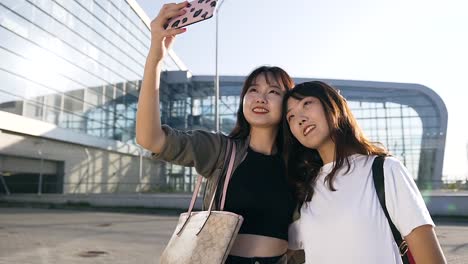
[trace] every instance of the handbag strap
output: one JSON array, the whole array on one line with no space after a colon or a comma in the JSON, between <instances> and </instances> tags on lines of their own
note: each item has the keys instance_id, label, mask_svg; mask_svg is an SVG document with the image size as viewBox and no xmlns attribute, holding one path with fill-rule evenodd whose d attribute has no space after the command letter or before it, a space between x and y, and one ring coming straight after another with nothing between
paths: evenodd
<instances>
[{"instance_id":1,"label":"handbag strap","mask_svg":"<svg viewBox=\"0 0 468 264\"><path fill-rule=\"evenodd\" d=\"M228 185L233 172L233 167L235 159L236 153L236 146L233 142L232 146L232 150L228 168L225 179L224 183L223 192L220 209L222 212L224 209L225 202L227 191Z\"/></svg>"},{"instance_id":2,"label":"handbag strap","mask_svg":"<svg viewBox=\"0 0 468 264\"><path fill-rule=\"evenodd\" d=\"M228 151L231 145L231 149L232 148L226 176L224 183L222 198L221 209L222 210L224 209L225 199L227 191L227 187L232 174L232 171L234 164L236 152L236 145L230 140L228 140L228 149L227 147ZM189 216L192 211L195 204L196 199L200 189L203 177L200 175L198 175L196 184L192 197L188 212ZM216 194L216 190L215 190L212 197L208 211L211 212L214 202Z\"/></svg>"},{"instance_id":3,"label":"handbag strap","mask_svg":"<svg viewBox=\"0 0 468 264\"><path fill-rule=\"evenodd\" d=\"M384 174L383 163L384 165L385 156L377 156L374 160L372 166L372 170L374 182L375 189L381 206L387 219L390 226L393 237L399 248L401 257L404 264L410 264L407 254L408 248L406 241L403 240L400 233L392 221L390 217L386 206L385 197L385 191Z\"/></svg>"}]
</instances>

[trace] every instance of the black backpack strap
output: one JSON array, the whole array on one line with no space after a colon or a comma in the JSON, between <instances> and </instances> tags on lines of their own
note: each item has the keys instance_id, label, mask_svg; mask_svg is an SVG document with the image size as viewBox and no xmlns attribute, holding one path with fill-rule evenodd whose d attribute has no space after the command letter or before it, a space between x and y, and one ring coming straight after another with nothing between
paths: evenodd
<instances>
[{"instance_id":1,"label":"black backpack strap","mask_svg":"<svg viewBox=\"0 0 468 264\"><path fill-rule=\"evenodd\" d=\"M385 158L385 156L377 156L374 160L372 167L372 171L373 175L375 189L381 206L384 212L390 226L394 239L397 244L399 248L402 259L404 264L410 264L408 257L406 254L408 250L407 242L403 240L401 235L393 223L389 215L386 205L385 195L384 172L383 166Z\"/></svg>"}]
</instances>

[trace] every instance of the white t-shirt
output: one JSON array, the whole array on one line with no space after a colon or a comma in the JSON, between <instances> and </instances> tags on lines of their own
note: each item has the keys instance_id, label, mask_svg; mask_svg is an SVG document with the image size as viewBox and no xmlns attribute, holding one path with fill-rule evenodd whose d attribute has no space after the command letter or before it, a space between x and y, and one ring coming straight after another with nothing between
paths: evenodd
<instances>
[{"instance_id":1,"label":"white t-shirt","mask_svg":"<svg viewBox=\"0 0 468 264\"><path fill-rule=\"evenodd\" d=\"M342 167L337 173L334 182L335 192L329 190L328 185L324 181L326 175L331 171L333 163L325 164L319 174L312 200L301 207L301 218L289 226L289 249L304 249L306 262L312 264L318 263L323 264L353 263L366 264L398 264L402 263L398 248L393 238L390 227L378 200L372 176L372 164L375 156L356 155L350 156L351 170L345 174L347 166ZM420 193L413 179L398 159L387 157L384 163L384 168L386 203L389 214L393 222L404 238L415 228L419 226L428 224L434 226L433 222Z\"/></svg>"}]
</instances>

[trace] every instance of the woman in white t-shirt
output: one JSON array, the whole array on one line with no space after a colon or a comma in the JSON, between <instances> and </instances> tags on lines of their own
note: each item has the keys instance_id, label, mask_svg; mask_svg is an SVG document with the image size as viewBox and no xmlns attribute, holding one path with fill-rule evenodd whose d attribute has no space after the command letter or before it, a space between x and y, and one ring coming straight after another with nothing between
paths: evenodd
<instances>
[{"instance_id":1,"label":"woman in white t-shirt","mask_svg":"<svg viewBox=\"0 0 468 264\"><path fill-rule=\"evenodd\" d=\"M304 249L306 263L321 263L397 264L403 263L386 217L379 202L372 176L372 163L377 154L386 156L384 163L384 182L387 208L391 219L407 243L416 263L446 263L445 259L434 230L434 224L414 180L400 161L388 155L387 151L382 147L369 141L363 134L349 108L346 101L336 89L320 81L313 81L300 84L286 94L284 101L285 155L290 182L296 186L296 197L301 203L299 219L290 226L289 235L289 247L293 250Z\"/></svg>"}]
</instances>

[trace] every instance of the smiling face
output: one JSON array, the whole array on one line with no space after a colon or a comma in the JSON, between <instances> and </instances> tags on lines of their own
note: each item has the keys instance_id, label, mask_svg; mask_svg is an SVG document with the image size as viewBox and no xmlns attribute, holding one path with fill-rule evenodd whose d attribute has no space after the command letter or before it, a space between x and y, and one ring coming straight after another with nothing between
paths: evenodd
<instances>
[{"instance_id":1,"label":"smiling face","mask_svg":"<svg viewBox=\"0 0 468 264\"><path fill-rule=\"evenodd\" d=\"M316 97L309 96L301 99L290 97L287 102L287 112L286 116L291 132L298 141L307 148L316 149L320 152L323 150L334 150L334 144L331 138L330 127L328 123L324 108L320 100Z\"/></svg>"},{"instance_id":2,"label":"smiling face","mask_svg":"<svg viewBox=\"0 0 468 264\"><path fill-rule=\"evenodd\" d=\"M285 91L284 85L277 82L272 73L264 73L257 76L249 86L243 99L243 113L247 121L252 128L277 128L281 120L281 111L282 101Z\"/></svg>"}]
</instances>

